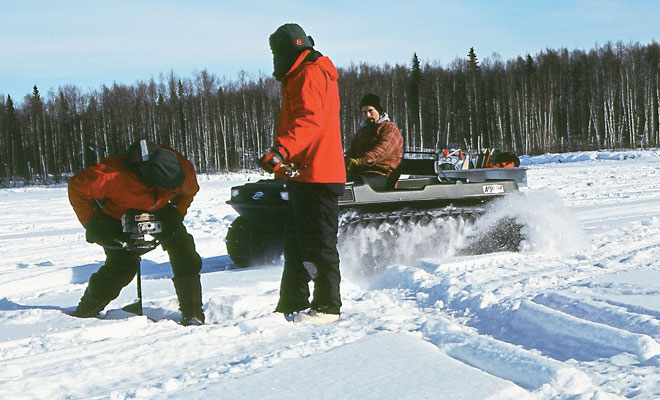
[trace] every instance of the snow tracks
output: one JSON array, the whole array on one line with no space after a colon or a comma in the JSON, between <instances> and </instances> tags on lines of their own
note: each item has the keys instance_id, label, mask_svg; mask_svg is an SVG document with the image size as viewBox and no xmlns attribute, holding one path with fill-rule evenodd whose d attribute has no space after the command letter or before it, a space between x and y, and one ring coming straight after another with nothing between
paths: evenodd
<instances>
[{"instance_id":1,"label":"snow tracks","mask_svg":"<svg viewBox=\"0 0 660 400\"><path fill-rule=\"evenodd\" d=\"M610 398L654 399L660 396L657 368L660 364L660 271L628 267L625 262L643 257L640 250L635 257L621 256L620 271L605 272L601 266L612 254L600 254L592 260L583 256L559 258L533 254L502 253L493 255L453 259L441 264L428 260L420 262L416 268L404 267L391 268L379 277L373 287L415 302L424 337L452 357L495 376L511 382L545 399ZM653 252L653 246L639 245Z\"/></svg>"}]
</instances>

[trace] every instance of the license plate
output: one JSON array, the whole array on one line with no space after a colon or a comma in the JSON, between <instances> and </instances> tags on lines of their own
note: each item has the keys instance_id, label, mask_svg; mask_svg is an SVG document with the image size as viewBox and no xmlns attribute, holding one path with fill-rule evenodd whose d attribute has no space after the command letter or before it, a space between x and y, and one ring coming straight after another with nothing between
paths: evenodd
<instances>
[{"instance_id":1,"label":"license plate","mask_svg":"<svg viewBox=\"0 0 660 400\"><path fill-rule=\"evenodd\" d=\"M484 195L485 194L497 194L504 193L504 186L499 184L489 184L487 185L483 185L482 187Z\"/></svg>"}]
</instances>

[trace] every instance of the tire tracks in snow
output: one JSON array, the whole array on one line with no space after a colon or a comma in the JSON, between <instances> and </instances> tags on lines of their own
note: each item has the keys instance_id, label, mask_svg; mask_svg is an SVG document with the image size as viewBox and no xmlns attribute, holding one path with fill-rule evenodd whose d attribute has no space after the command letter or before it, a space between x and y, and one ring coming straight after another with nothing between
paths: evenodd
<instances>
[{"instance_id":1,"label":"tire tracks in snow","mask_svg":"<svg viewBox=\"0 0 660 400\"><path fill-rule=\"evenodd\" d=\"M617 369L630 381L627 391L620 393L630 398L643 393L660 394L660 383L645 379L660 363L660 310L631 303L620 295L640 293L660 297L660 287L595 285L592 278L640 268L657 270L657 254L660 247L660 236L654 229L641 230L636 227L655 226L646 221L649 217L638 214L618 226L620 231L599 236L602 244L579 256L563 258L538 254L499 254L454 260L439 266L435 263L420 263L421 271L409 272L402 286L416 292L420 307L439 306L462 322L461 328L470 327L474 329L473 334L454 334L448 323L430 322L422 328L426 336L453 357L500 377L511 380L527 389L547 393L546 384L558 395L564 393L598 392L614 385L600 377L598 371L608 368ZM633 242L621 244L615 237L622 235ZM629 378L632 368L635 379ZM659 236L656 241L648 235ZM525 269L517 272L517 265ZM517 363L526 367L517 369Z\"/></svg>"}]
</instances>

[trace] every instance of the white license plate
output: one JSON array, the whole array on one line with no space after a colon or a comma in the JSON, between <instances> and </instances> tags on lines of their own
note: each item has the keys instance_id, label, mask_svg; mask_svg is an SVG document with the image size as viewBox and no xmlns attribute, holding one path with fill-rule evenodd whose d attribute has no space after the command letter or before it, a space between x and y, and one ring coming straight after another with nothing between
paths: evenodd
<instances>
[{"instance_id":1,"label":"white license plate","mask_svg":"<svg viewBox=\"0 0 660 400\"><path fill-rule=\"evenodd\" d=\"M504 193L504 186L499 184L490 184L488 185L483 185L482 187L484 195L485 194L497 194Z\"/></svg>"}]
</instances>

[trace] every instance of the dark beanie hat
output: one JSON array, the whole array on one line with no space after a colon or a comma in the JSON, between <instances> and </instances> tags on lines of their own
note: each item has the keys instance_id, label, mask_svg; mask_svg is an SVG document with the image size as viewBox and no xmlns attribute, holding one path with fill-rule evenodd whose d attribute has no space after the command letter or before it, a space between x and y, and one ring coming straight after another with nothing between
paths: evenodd
<instances>
[{"instance_id":1,"label":"dark beanie hat","mask_svg":"<svg viewBox=\"0 0 660 400\"><path fill-rule=\"evenodd\" d=\"M313 39L305 33L303 29L297 24L290 23L280 26L269 38L269 42L271 50L273 54L274 68L274 76L277 80L281 80L291 67L302 51L306 49L312 49L314 45Z\"/></svg>"},{"instance_id":2,"label":"dark beanie hat","mask_svg":"<svg viewBox=\"0 0 660 400\"><path fill-rule=\"evenodd\" d=\"M377 95L373 94L366 94L361 100L359 105L360 107L361 108L367 105L374 107L379 113L382 113L383 108L382 107L380 103L380 99Z\"/></svg>"},{"instance_id":3,"label":"dark beanie hat","mask_svg":"<svg viewBox=\"0 0 660 400\"><path fill-rule=\"evenodd\" d=\"M129 147L127 154L128 168L139 178L141 182L148 186L157 186L164 189L172 189L181 185L186 177L177 155L173 152L147 140L140 140Z\"/></svg>"}]
</instances>

